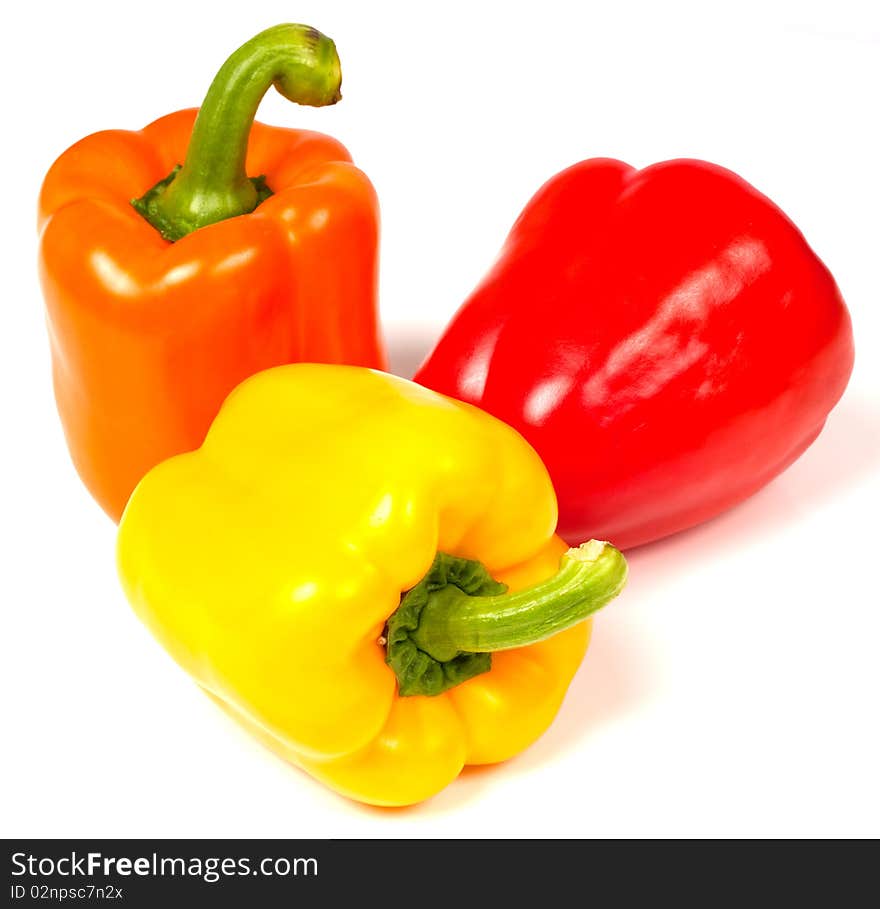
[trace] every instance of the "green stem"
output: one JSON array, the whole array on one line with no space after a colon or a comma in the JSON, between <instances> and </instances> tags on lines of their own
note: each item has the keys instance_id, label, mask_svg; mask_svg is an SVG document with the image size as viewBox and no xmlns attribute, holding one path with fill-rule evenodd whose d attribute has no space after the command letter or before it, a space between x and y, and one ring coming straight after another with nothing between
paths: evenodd
<instances>
[{"instance_id":1,"label":"green stem","mask_svg":"<svg viewBox=\"0 0 880 909\"><path fill-rule=\"evenodd\" d=\"M559 571L550 579L514 594L505 594L505 587L492 579L481 564L439 553L424 580L406 594L386 625L387 661L397 675L401 695L435 695L491 668L491 652L525 646L545 639L581 621L609 602L623 589L628 569L623 555L611 545L593 540L563 554Z\"/></svg>"},{"instance_id":2,"label":"green stem","mask_svg":"<svg viewBox=\"0 0 880 909\"><path fill-rule=\"evenodd\" d=\"M166 239L174 241L199 228L252 211L271 193L262 177L248 178L245 165L249 135L260 101L272 84L288 100L304 105L323 106L336 103L340 98L341 70L334 42L308 25L282 24L265 30L240 47L221 67L208 91L195 122L185 162L132 204Z\"/></svg>"}]
</instances>

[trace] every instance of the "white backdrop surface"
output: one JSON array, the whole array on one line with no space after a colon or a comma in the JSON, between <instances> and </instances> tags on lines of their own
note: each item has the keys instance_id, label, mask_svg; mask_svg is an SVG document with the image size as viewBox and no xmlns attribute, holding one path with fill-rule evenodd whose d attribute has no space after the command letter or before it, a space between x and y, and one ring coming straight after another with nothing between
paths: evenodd
<instances>
[{"instance_id":1,"label":"white backdrop surface","mask_svg":"<svg viewBox=\"0 0 880 909\"><path fill-rule=\"evenodd\" d=\"M880 835L880 659L880 600L876 581L880 471L880 195L877 93L880 82L880 14L866 2L615 3L469 3L419 4L253 0L250 4L83 3L28 4L4 14L7 45L1 60L6 126L0 148L4 179L2 353L2 569L0 579L4 748L0 751L3 836L216 837L787 837ZM534 747L503 766L467 772L436 798L410 810L382 811L347 802L261 749L209 702L140 626L124 600L114 572L114 526L92 502L70 465L53 402L41 298L36 276L34 213L40 180L54 158L78 138L108 126L137 129L163 113L196 104L225 55L261 29L285 20L311 23L335 39L342 59L344 99L332 110L298 109L271 92L258 119L322 130L341 138L378 189L382 208L381 309L394 370L409 376L453 311L488 268L518 211L542 182L566 165L590 156L613 156L639 166L675 156L709 158L738 172L784 208L833 272L852 311L857 364L848 391L814 446L780 478L744 505L699 528L630 553L631 580L623 596L597 618L593 643L554 725Z\"/></svg>"}]
</instances>

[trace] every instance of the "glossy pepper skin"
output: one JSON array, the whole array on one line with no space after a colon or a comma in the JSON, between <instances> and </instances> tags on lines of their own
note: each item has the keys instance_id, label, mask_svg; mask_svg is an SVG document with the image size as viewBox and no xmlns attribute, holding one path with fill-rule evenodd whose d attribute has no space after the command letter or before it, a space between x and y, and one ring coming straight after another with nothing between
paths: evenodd
<instances>
[{"instance_id":1,"label":"glossy pepper skin","mask_svg":"<svg viewBox=\"0 0 880 909\"><path fill-rule=\"evenodd\" d=\"M597 159L581 162L555 176L538 191L516 222L493 269L458 312L414 378L424 385L481 407L517 428L541 455L553 479L560 506L559 533L568 540L593 536L611 540L624 549L655 540L706 520L750 496L792 463L812 443L847 384L854 358L850 318L834 280L791 221L773 203L732 172L699 160L673 160L637 170L617 160Z\"/></svg>"},{"instance_id":2,"label":"glossy pepper skin","mask_svg":"<svg viewBox=\"0 0 880 909\"><path fill-rule=\"evenodd\" d=\"M406 593L424 579L439 552L479 563L514 592L495 599L487 635L506 635L519 620L497 611L533 589L557 570L565 546L554 534L556 503L548 475L534 451L509 427L480 411L393 376L356 367L298 364L265 371L242 383L226 401L200 449L158 464L138 485L124 513L118 536L118 563L123 586L136 613L177 662L227 710L274 751L347 797L386 807L411 804L432 796L457 776L465 764L501 762L530 745L550 724L587 647L591 612L617 593L625 580L625 562L614 548L592 542L581 589L588 601L563 630L535 643L491 653L491 668L435 695L402 696L388 659L386 625ZM467 599L465 612L479 600Z\"/></svg>"},{"instance_id":3,"label":"glossy pepper skin","mask_svg":"<svg viewBox=\"0 0 880 909\"><path fill-rule=\"evenodd\" d=\"M138 132L111 130L87 136L59 157L44 180L39 202L39 269L46 303L56 400L73 461L86 486L111 518L118 519L135 484L151 467L168 456L198 447L225 397L243 379L261 369L293 361L344 362L380 368L385 364L376 318L378 207L373 187L338 141L322 134L252 123L258 102L273 80L290 99L313 105L334 103L339 97L339 62L332 41L304 26L278 26L244 44L220 72L200 111L186 110L165 116ZM174 215L184 222L172 243L131 204L183 163L171 186L178 190ZM263 176L272 194L249 213L256 199L250 177Z\"/></svg>"}]
</instances>

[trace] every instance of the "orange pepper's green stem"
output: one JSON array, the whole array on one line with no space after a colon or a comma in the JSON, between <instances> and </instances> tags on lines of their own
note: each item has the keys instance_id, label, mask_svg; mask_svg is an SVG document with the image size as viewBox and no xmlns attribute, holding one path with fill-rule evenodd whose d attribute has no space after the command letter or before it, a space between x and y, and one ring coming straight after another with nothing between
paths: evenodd
<instances>
[{"instance_id":1,"label":"orange pepper's green stem","mask_svg":"<svg viewBox=\"0 0 880 909\"><path fill-rule=\"evenodd\" d=\"M491 652L534 644L580 622L612 600L624 587L628 569L623 555L608 543L592 540L563 554L559 571L548 580L512 594L506 594L504 585L494 581L481 564L439 553L424 579L403 597L400 606L387 623L385 638L387 649L386 661L396 673L401 695L435 695L491 668Z\"/></svg>"},{"instance_id":2,"label":"orange pepper's green stem","mask_svg":"<svg viewBox=\"0 0 880 909\"><path fill-rule=\"evenodd\" d=\"M323 106L336 103L340 99L341 67L333 40L306 25L286 24L266 29L235 51L220 69L212 83L197 116L184 164L131 203L167 240L174 241L202 227L254 210L271 192L262 177L250 178L245 168L249 134L260 102L272 84L288 100L304 105Z\"/></svg>"}]
</instances>

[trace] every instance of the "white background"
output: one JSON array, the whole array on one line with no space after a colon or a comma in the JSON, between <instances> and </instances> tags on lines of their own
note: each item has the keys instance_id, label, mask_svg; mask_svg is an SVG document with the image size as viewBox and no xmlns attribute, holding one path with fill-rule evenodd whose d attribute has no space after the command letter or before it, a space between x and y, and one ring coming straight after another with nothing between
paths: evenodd
<instances>
[{"instance_id":1,"label":"white background","mask_svg":"<svg viewBox=\"0 0 880 909\"><path fill-rule=\"evenodd\" d=\"M80 3L14 4L3 21L2 249L2 568L0 572L2 729L3 836L479 837L879 836L880 597L877 590L880 435L880 206L878 112L880 33L877 4L869 2L607 3L386 3L380 2ZM115 578L114 527L86 494L69 462L51 395L48 351L35 266L34 212L40 179L57 154L86 133L109 127L138 128L167 111L196 105L224 56L263 27L290 20L310 23L335 38L344 64L344 101L332 110L297 109L272 93L261 108L262 121L320 129L340 137L374 181L383 205L382 312L395 370L409 376L441 326L487 269L519 209L547 177L583 157L615 156L641 166L671 156L705 157L736 170L787 210L834 273L853 314L858 362L849 389L816 444L783 476L747 503L707 525L630 554L631 581L623 596L597 618L593 644L555 724L535 747L503 766L470 772L422 807L395 811L372 810L344 800L265 752L222 715L156 645L130 612Z\"/></svg>"}]
</instances>

